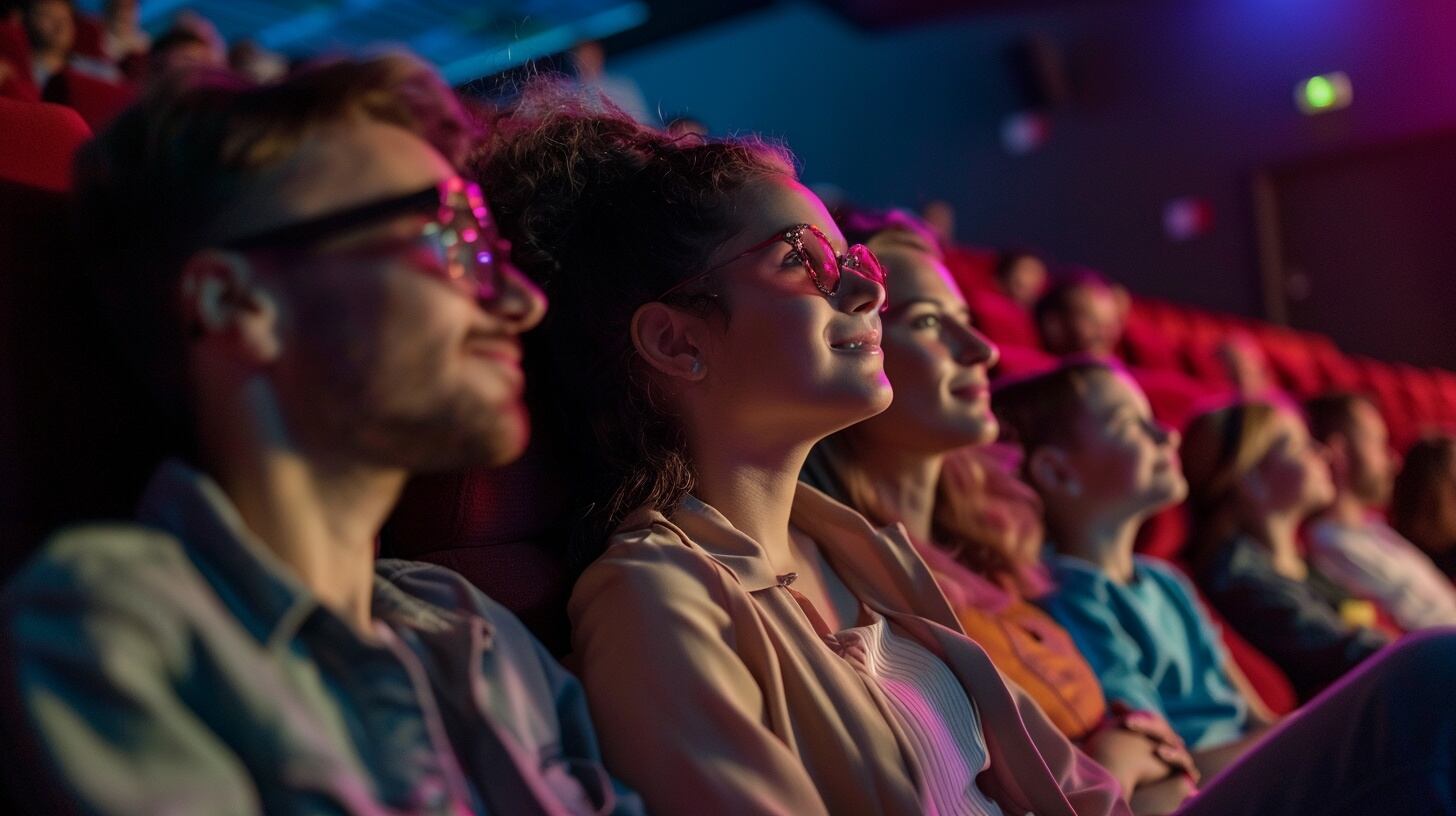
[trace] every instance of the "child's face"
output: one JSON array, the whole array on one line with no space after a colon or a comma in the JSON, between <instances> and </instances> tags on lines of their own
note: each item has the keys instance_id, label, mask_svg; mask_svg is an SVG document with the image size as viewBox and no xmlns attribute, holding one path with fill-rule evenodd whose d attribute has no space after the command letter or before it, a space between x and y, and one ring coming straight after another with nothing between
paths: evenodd
<instances>
[{"instance_id":1,"label":"child's face","mask_svg":"<svg viewBox=\"0 0 1456 816\"><path fill-rule=\"evenodd\" d=\"M1072 497L1093 514L1108 518L1143 517L1182 501L1188 492L1177 454L1179 433L1156 422L1143 392L1126 374L1108 371L1091 375L1071 444L1066 448L1067 463L1078 488Z\"/></svg>"},{"instance_id":2,"label":"child's face","mask_svg":"<svg viewBox=\"0 0 1456 816\"><path fill-rule=\"evenodd\" d=\"M1335 497L1327 454L1323 446L1311 439L1303 420L1292 411L1281 409L1277 415L1275 436L1269 450L1254 468L1261 489L1245 491L1254 497L1258 513L1290 513L1305 515L1328 505Z\"/></svg>"}]
</instances>

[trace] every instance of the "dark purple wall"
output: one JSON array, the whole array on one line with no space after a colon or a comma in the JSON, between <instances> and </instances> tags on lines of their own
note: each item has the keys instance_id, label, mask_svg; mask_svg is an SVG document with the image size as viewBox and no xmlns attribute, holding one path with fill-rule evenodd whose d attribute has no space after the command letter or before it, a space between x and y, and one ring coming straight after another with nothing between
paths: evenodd
<instances>
[{"instance_id":1,"label":"dark purple wall","mask_svg":"<svg viewBox=\"0 0 1456 816\"><path fill-rule=\"evenodd\" d=\"M624 56L609 68L638 82L651 103L666 113L692 111L719 131L758 131L784 138L803 161L806 180L832 182L867 204L914 204L937 196L956 204L963 241L1038 245L1060 259L1094 264L1143 293L1256 316L1262 309L1249 187L1254 169L1265 165L1383 142L1456 124L1456 3L1451 0L1126 0L1079 7L1069 4L1032 13L982 15L887 32L862 32L815 5L788 4ZM1062 45L1075 90L1073 102L1053 115L1053 137L1038 153L1011 157L1000 147L1000 123L1018 104L1003 56L1007 43L1028 30L1043 32ZM1335 69L1347 72L1355 89L1353 107L1312 119L1298 114L1291 99L1296 80ZM1162 208L1169 199L1192 195L1212 201L1218 222L1211 233L1185 243L1172 242L1162 234Z\"/></svg>"}]
</instances>

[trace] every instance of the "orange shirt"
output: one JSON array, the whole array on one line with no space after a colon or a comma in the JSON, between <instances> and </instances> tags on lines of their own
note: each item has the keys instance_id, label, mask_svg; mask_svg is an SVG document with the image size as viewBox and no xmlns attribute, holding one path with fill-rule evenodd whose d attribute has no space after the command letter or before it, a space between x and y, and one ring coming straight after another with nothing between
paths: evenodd
<instances>
[{"instance_id":1,"label":"orange shirt","mask_svg":"<svg viewBox=\"0 0 1456 816\"><path fill-rule=\"evenodd\" d=\"M1100 683L1064 628L1032 603L1012 594L932 546L916 546L934 574L964 630L984 649L1000 672L1026 691L1061 732L1075 741L1087 735L1105 715L1106 707Z\"/></svg>"}]
</instances>

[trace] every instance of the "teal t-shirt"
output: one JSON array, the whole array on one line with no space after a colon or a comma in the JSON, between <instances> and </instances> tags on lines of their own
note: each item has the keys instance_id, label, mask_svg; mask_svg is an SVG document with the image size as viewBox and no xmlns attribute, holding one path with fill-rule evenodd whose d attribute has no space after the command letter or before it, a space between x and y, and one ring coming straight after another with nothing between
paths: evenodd
<instances>
[{"instance_id":1,"label":"teal t-shirt","mask_svg":"<svg viewBox=\"0 0 1456 816\"><path fill-rule=\"evenodd\" d=\"M1055 592L1041 601L1047 612L1066 628L1100 680L1108 703L1120 701L1134 708L1161 713L1192 750L1229 743L1243 734L1248 718L1248 705L1225 671L1226 654L1216 628L1198 602L1190 583L1171 566L1150 558L1135 557L1134 578L1125 585L1114 582L1092 564L1077 558L1052 554L1048 560L1057 585Z\"/></svg>"}]
</instances>

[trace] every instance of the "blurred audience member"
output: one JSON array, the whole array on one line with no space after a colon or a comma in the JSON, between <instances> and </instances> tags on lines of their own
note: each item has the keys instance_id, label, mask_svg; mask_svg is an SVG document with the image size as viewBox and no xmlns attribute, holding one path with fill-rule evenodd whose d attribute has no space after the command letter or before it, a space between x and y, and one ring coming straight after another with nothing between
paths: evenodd
<instances>
[{"instance_id":1,"label":"blurred audience member","mask_svg":"<svg viewBox=\"0 0 1456 816\"><path fill-rule=\"evenodd\" d=\"M1416 442L1406 453L1401 471L1395 481L1391 505L1391 523L1398 532L1425 552L1449 578L1456 580L1456 437L1442 435L1426 437Z\"/></svg>"},{"instance_id":2,"label":"blurred audience member","mask_svg":"<svg viewBox=\"0 0 1456 816\"><path fill-rule=\"evenodd\" d=\"M44 92L48 83L68 68L97 79L115 82L123 78L115 66L99 60L74 53L76 37L76 13L72 0L28 0L25 6L24 19L31 56L31 72L35 85Z\"/></svg>"},{"instance_id":3,"label":"blurred audience member","mask_svg":"<svg viewBox=\"0 0 1456 816\"><path fill-rule=\"evenodd\" d=\"M1178 433L1156 422L1138 385L1113 363L1078 358L1048 373L1000 386L992 400L1009 440L1025 446L1023 472L1043 500L1049 542L1056 552L1048 557L1057 589L1042 600L1048 611L1068 630L1102 682L1106 699L1162 715L1186 743L1204 776L1211 776L1240 755L1274 718L1227 653L1188 581L1166 562L1134 554L1137 531L1149 517L1182 501L1188 488L1177 461Z\"/></svg>"},{"instance_id":4,"label":"blurred audience member","mask_svg":"<svg viewBox=\"0 0 1456 816\"><path fill-rule=\"evenodd\" d=\"M1252 334L1245 331L1235 331L1227 336L1215 350L1215 355L1226 371L1237 394L1244 399L1257 399L1266 398L1283 399L1282 394L1277 387L1269 367L1267 356Z\"/></svg>"},{"instance_id":5,"label":"blurred audience member","mask_svg":"<svg viewBox=\"0 0 1456 816\"><path fill-rule=\"evenodd\" d=\"M1391 499L1397 462L1390 449L1387 426L1372 400L1354 393L1329 393L1309 401L1305 406L1312 437L1327 447L1336 491L1335 501L1308 528L1309 556L1312 566L1353 596L1370 600L1384 608L1399 626L1407 631L1434 626L1456 625L1456 588L1424 553L1385 523L1380 514Z\"/></svg>"},{"instance_id":6,"label":"blurred audience member","mask_svg":"<svg viewBox=\"0 0 1456 816\"><path fill-rule=\"evenodd\" d=\"M153 79L160 79L176 73L183 73L226 67L210 42L190 28L174 27L157 38L150 51L150 73Z\"/></svg>"},{"instance_id":7,"label":"blurred audience member","mask_svg":"<svg viewBox=\"0 0 1456 816\"><path fill-rule=\"evenodd\" d=\"M1291 408L1269 403L1243 401L1198 415L1189 425L1179 452L1189 484L1193 526L1189 557L1198 583L1211 603L1240 634L1284 670L1302 700L1307 700L1386 644L1387 637L1372 627L1376 619L1373 604L1357 600L1309 566L1299 551L1298 532L1301 522L1333 502L1335 491L1323 446L1311 439L1303 419Z\"/></svg>"},{"instance_id":8,"label":"blurred audience member","mask_svg":"<svg viewBox=\"0 0 1456 816\"><path fill-rule=\"evenodd\" d=\"M1003 292L1017 304L1030 311L1047 291L1049 273L1046 263L1039 254L1028 250L1007 250L998 254L994 270L994 274Z\"/></svg>"},{"instance_id":9,"label":"blurred audience member","mask_svg":"<svg viewBox=\"0 0 1456 816\"><path fill-rule=\"evenodd\" d=\"M1125 310L1116 288L1104 277L1093 270L1077 268L1071 271L1053 283L1034 305L1034 319L1044 347L1050 353L1061 356L1080 355L1111 360L1115 355L1123 332Z\"/></svg>"},{"instance_id":10,"label":"blurred audience member","mask_svg":"<svg viewBox=\"0 0 1456 816\"><path fill-rule=\"evenodd\" d=\"M957 242L955 233L956 225L956 217L953 205L942 199L934 199L924 204L921 210L921 219L934 233L941 247L948 248L955 246Z\"/></svg>"},{"instance_id":11,"label":"blurred audience member","mask_svg":"<svg viewBox=\"0 0 1456 816\"><path fill-rule=\"evenodd\" d=\"M654 121L645 99L636 83L630 79L611 75L605 69L605 50L599 42L585 41L571 49L570 56L577 80L584 89L600 103L605 102L620 109L640 123Z\"/></svg>"},{"instance_id":12,"label":"blurred audience member","mask_svg":"<svg viewBox=\"0 0 1456 816\"><path fill-rule=\"evenodd\" d=\"M670 136L677 137L690 136L707 137L709 133L709 128L702 120L688 114L681 114L669 118L666 123L665 130Z\"/></svg>"},{"instance_id":13,"label":"blurred audience member","mask_svg":"<svg viewBox=\"0 0 1456 816\"><path fill-rule=\"evenodd\" d=\"M267 50L251 39L241 39L232 44L228 52L227 59L228 66L234 71L260 84L264 84L282 79L287 74L288 68L287 60L279 54Z\"/></svg>"},{"instance_id":14,"label":"blurred audience member","mask_svg":"<svg viewBox=\"0 0 1456 816\"><path fill-rule=\"evenodd\" d=\"M77 294L97 286L117 337L181 437L175 455L156 470L134 521L91 524L58 533L0 594L1 712L7 716L7 770L26 780L34 812L116 814L372 813L634 814L641 804L604 771L580 687L513 616L452 571L434 565L374 559L378 531L411 474L501 464L515 459L528 443L517 337L541 320L545 299L508 261L478 190L455 173L472 135L449 88L422 62L397 55L366 61L339 61L261 89L223 72L161 87L85 148L77 163L78 220L96 275L77 275Z\"/></svg>"},{"instance_id":15,"label":"blurred audience member","mask_svg":"<svg viewBox=\"0 0 1456 816\"><path fill-rule=\"evenodd\" d=\"M103 4L103 50L108 57L118 64L123 64L130 58L144 55L150 50L151 38L140 25L140 0L106 0Z\"/></svg>"}]
</instances>

